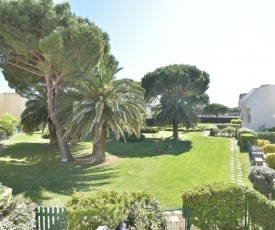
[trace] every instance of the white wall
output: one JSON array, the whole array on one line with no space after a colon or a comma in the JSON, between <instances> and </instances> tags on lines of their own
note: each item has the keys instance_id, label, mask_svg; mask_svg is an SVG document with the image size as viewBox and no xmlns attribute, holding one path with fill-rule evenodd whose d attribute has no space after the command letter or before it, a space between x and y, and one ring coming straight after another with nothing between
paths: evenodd
<instances>
[{"instance_id":1,"label":"white wall","mask_svg":"<svg viewBox=\"0 0 275 230\"><path fill-rule=\"evenodd\" d=\"M15 117L19 122L21 119L21 114L25 108L25 104L27 100L26 98L23 98L19 95L15 93L0 93L0 117L1 117L6 113L8 113Z\"/></svg>"}]
</instances>

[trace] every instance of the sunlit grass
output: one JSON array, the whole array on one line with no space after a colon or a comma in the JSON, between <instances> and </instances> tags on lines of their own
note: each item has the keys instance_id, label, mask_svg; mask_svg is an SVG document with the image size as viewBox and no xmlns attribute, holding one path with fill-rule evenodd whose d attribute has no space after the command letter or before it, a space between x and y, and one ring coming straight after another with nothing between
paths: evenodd
<instances>
[{"instance_id":1,"label":"sunlit grass","mask_svg":"<svg viewBox=\"0 0 275 230\"><path fill-rule=\"evenodd\" d=\"M12 138L11 145L0 152L0 183L12 188L14 194L23 194L34 201L44 205L57 206L64 206L74 190L89 191L94 190L109 189L133 191L146 191L158 198L163 209L181 207L181 194L184 189L191 188L197 185L216 182L230 182L230 171L229 167L230 153L230 138L204 136L202 132L180 133L180 141L170 140L171 132L162 131L158 134L146 134L146 138L143 142L129 143L117 142L111 133L106 145L107 161L103 166L97 166L87 163L61 163L58 148L48 144L48 140L42 139L39 133L30 136L19 134ZM75 156L81 156L92 153L92 142L83 142L70 149ZM249 162L245 153L241 153L241 161L246 165L243 169L244 176L249 167ZM160 146L161 151L157 151L157 138L163 138Z\"/></svg>"}]
</instances>

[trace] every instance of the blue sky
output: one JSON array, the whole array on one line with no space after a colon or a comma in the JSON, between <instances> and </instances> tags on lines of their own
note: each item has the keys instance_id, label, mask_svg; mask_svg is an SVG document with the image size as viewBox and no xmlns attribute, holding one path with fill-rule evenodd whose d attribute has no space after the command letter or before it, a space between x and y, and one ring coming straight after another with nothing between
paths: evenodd
<instances>
[{"instance_id":1,"label":"blue sky","mask_svg":"<svg viewBox=\"0 0 275 230\"><path fill-rule=\"evenodd\" d=\"M110 36L111 52L124 68L117 74L117 78L131 78L138 81L147 73L155 70L156 68L172 64L190 64L209 73L211 82L207 91L211 103L220 103L232 107L237 107L239 94L248 92L253 88L266 84L275 84L275 0L269 0L150 0L69 0L73 12L82 17L87 17ZM0 75L0 92L9 91ZM56 0L55 2L64 2Z\"/></svg>"}]
</instances>

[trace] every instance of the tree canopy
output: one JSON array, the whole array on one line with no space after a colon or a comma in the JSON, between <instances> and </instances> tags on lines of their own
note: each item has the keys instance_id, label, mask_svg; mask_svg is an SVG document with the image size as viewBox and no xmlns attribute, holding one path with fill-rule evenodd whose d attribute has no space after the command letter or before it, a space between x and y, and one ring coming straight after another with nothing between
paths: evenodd
<instances>
[{"instance_id":1,"label":"tree canopy","mask_svg":"<svg viewBox=\"0 0 275 230\"><path fill-rule=\"evenodd\" d=\"M60 85L60 81L65 77L73 75L77 78L76 72L84 71L88 71L95 67L103 54L109 52L108 35L87 19L82 18L75 15L70 11L70 7L68 3L58 4L54 5L52 0L2 0L0 6L0 66L4 71L6 78L10 83L10 86L21 90L30 83L33 87L35 83L43 81L47 89L47 99L49 114L56 127L59 145L61 152L62 161L73 160L64 138L63 131L59 126L59 120L53 116L57 105L54 104L54 90L56 95L62 92Z\"/></svg>"},{"instance_id":2,"label":"tree canopy","mask_svg":"<svg viewBox=\"0 0 275 230\"><path fill-rule=\"evenodd\" d=\"M199 120L196 114L196 110L202 105L207 104L209 100L208 95L204 92L207 90L210 81L209 76L205 71L200 70L194 66L179 64L181 65L171 65L159 68L154 71L147 74L143 77L141 82L142 86L146 91L145 97L148 102L154 98L159 98L160 105L156 107L156 123L160 125L173 125L173 136L176 140L178 137L178 125L182 125L188 128L193 127Z\"/></svg>"},{"instance_id":3,"label":"tree canopy","mask_svg":"<svg viewBox=\"0 0 275 230\"><path fill-rule=\"evenodd\" d=\"M219 115L220 114L224 114L228 112L229 110L230 109L226 106L218 103L211 103L213 104L206 105L203 109L203 113L206 115L215 115L217 118Z\"/></svg>"},{"instance_id":4,"label":"tree canopy","mask_svg":"<svg viewBox=\"0 0 275 230\"><path fill-rule=\"evenodd\" d=\"M106 55L101 60L98 66L92 71L82 76L81 81L72 81L65 93L57 96L57 103L62 104L57 111L57 116L63 117L62 124L66 131L66 136L71 137L79 137L83 140L89 132L93 132L93 150L92 155L96 157L96 162L101 162L105 160L105 145L108 129L112 129L115 134L118 141L121 136L124 136L124 132L133 133L139 138L141 128L145 123L144 117L145 115L144 89L138 84L132 80L123 79L121 80L116 80L115 75L120 69L116 60L110 55Z\"/></svg>"}]
</instances>

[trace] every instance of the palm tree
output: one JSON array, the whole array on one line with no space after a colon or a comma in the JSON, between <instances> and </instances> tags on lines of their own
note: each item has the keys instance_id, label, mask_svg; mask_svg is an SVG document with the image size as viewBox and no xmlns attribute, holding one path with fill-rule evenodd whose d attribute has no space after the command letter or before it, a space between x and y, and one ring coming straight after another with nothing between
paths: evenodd
<instances>
[{"instance_id":1,"label":"palm tree","mask_svg":"<svg viewBox=\"0 0 275 230\"><path fill-rule=\"evenodd\" d=\"M124 132L133 133L140 138L140 129L145 123L144 117L145 113L144 89L137 83L131 80L124 79L122 80L116 80L115 75L119 70L118 63L113 56L104 56L97 67L90 73L83 76L81 80L73 83L64 91L67 91L58 97L58 102L61 107L56 116L63 117L63 126L66 130L65 135L72 136L78 136L83 140L89 132L93 131L93 146L92 155L96 156L96 161L99 163L105 161L105 144L109 128L115 133L117 141L122 135L124 138Z\"/></svg>"},{"instance_id":2,"label":"palm tree","mask_svg":"<svg viewBox=\"0 0 275 230\"><path fill-rule=\"evenodd\" d=\"M178 139L178 125L181 125L187 128L192 128L196 125L199 120L198 116L196 114L196 108L193 103L192 97L184 97L176 92L170 92L170 93L162 96L160 100L160 105L155 107L156 114L155 119L157 125L161 126L166 125L171 125L172 123L173 129L173 133L172 137L176 140Z\"/></svg>"},{"instance_id":3,"label":"palm tree","mask_svg":"<svg viewBox=\"0 0 275 230\"><path fill-rule=\"evenodd\" d=\"M26 109L22 112L21 117L21 121L20 123L25 133L32 135L34 131L35 131L41 126L42 126L42 130L43 132L47 125L50 133L50 144L55 144L57 143L57 139L56 130L54 125L49 115L47 104L47 101L46 88L39 88L41 89L36 89L36 93L29 93L25 96L30 99L25 103Z\"/></svg>"}]
</instances>

